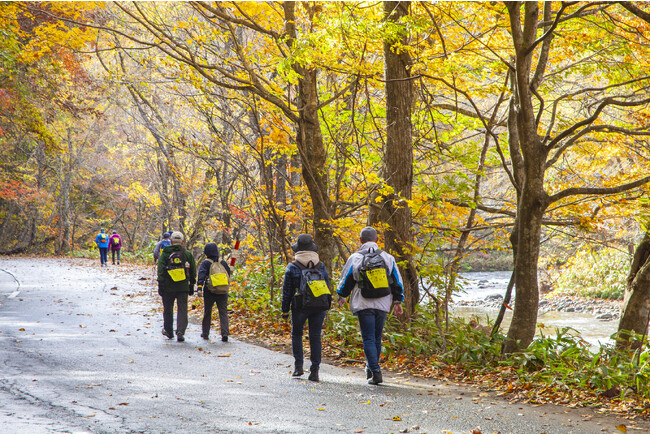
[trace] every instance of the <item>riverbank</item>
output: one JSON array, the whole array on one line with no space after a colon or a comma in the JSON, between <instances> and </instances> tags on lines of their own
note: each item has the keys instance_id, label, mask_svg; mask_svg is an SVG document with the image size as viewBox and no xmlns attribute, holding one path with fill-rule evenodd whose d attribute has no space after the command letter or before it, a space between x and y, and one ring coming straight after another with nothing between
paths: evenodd
<instances>
[{"instance_id":1,"label":"riverbank","mask_svg":"<svg viewBox=\"0 0 650 434\"><path fill-rule=\"evenodd\" d=\"M620 312L622 305L622 301L618 300L613 300L597 299L574 296L560 295L550 293L543 296L539 303L539 313L554 312L592 314L598 321L614 321L620 319ZM461 300L456 302L456 307L479 307L488 310L499 310L503 301L503 295L487 295L484 299Z\"/></svg>"}]
</instances>

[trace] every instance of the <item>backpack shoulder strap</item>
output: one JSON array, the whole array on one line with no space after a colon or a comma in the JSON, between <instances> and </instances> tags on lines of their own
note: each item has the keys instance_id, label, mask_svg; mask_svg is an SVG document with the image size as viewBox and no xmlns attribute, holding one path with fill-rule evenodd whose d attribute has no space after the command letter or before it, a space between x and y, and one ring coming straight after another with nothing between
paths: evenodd
<instances>
[{"instance_id":1,"label":"backpack shoulder strap","mask_svg":"<svg viewBox=\"0 0 650 434\"><path fill-rule=\"evenodd\" d=\"M301 271L306 269L308 267L306 267L301 263L297 261L294 261L290 263L298 267Z\"/></svg>"}]
</instances>

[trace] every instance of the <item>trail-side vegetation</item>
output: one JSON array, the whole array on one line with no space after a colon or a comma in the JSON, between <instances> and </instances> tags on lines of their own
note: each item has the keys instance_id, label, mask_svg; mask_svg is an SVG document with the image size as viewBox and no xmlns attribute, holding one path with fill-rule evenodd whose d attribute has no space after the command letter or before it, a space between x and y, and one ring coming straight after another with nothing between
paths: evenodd
<instances>
[{"instance_id":1,"label":"trail-side vegetation","mask_svg":"<svg viewBox=\"0 0 650 434\"><path fill-rule=\"evenodd\" d=\"M492 324L481 325L478 319L453 318L448 323L431 313L436 311L425 306L419 309L408 326L390 314L387 320L384 337L383 365L392 370L416 376L476 385L522 402L562 404L576 406L587 406L632 417L648 417L650 411L647 404L650 400L650 351L645 347L637 350L617 349L613 343L595 348L582 339L569 327L549 335L542 327L541 334L525 351L503 357L501 346L506 337L502 332L491 336ZM272 278L269 271L257 265L240 270L236 277L230 299L232 332L243 339L252 341L280 351L290 351L290 323L281 319L279 304L281 294L275 293L272 300L267 284ZM331 308L326 318L322 337L324 357L334 362L364 368L364 359L357 319L345 308ZM201 300L193 300L197 312L201 312ZM645 342L647 337L636 336ZM282 278L279 271L275 278Z\"/></svg>"}]
</instances>

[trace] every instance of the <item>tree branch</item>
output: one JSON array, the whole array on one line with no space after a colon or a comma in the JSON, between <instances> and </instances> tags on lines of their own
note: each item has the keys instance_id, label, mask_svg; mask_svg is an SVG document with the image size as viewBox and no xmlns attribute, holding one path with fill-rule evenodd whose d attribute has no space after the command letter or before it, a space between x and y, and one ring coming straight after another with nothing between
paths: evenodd
<instances>
[{"instance_id":1,"label":"tree branch","mask_svg":"<svg viewBox=\"0 0 650 434\"><path fill-rule=\"evenodd\" d=\"M610 195L619 193L633 189L650 182L650 176L648 176L633 182L613 187L581 187L569 188L559 192L549 197L549 204L560 200L566 197L576 195Z\"/></svg>"}]
</instances>

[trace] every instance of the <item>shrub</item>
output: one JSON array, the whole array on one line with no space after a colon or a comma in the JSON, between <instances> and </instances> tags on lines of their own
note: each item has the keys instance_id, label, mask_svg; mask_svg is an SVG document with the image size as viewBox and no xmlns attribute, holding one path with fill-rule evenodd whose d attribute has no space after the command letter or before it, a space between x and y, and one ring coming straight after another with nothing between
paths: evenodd
<instances>
[{"instance_id":1,"label":"shrub","mask_svg":"<svg viewBox=\"0 0 650 434\"><path fill-rule=\"evenodd\" d=\"M596 250L590 248L581 250L569 259L562 269L554 273L555 281L555 291L562 294L576 294L584 297L614 299L622 299L625 291L626 281L630 265L629 256L617 250L605 248Z\"/></svg>"}]
</instances>

